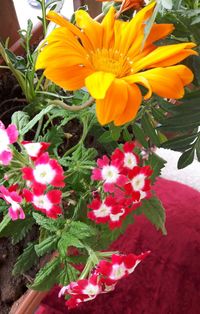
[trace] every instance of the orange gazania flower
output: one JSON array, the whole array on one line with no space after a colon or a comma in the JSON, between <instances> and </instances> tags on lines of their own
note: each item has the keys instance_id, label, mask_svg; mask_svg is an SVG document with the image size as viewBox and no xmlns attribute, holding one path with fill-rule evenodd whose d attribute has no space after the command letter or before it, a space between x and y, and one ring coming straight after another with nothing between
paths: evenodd
<instances>
[{"instance_id":1,"label":"orange gazania flower","mask_svg":"<svg viewBox=\"0 0 200 314\"><path fill-rule=\"evenodd\" d=\"M132 8L133 9L138 10L142 8L145 4L145 1L143 0L115 0L113 1L115 2L122 3L122 8L121 6L120 12L123 12ZM110 2L114 0L99 0L98 0L96 1L103 2Z\"/></svg>"},{"instance_id":2,"label":"orange gazania flower","mask_svg":"<svg viewBox=\"0 0 200 314\"><path fill-rule=\"evenodd\" d=\"M144 36L145 22L151 16L155 2L138 12L130 22L125 22L115 19L115 11L112 6L109 11L100 24L94 20L84 10L78 10L75 14L76 22L76 26L72 24L54 12L48 13L48 18L59 25L47 38L47 43L42 49L37 60L36 65L36 69L44 68L44 75L58 85L65 89L73 91L86 86L90 94L96 101L96 112L99 123L104 125L113 121L115 125L122 125L132 120L136 115L142 100L142 95L138 84L146 87L148 91L144 98L146 99L150 98L153 92L162 97L178 99L183 97L184 93L184 86L190 83L193 79L193 74L186 66L177 64L188 56L198 54L191 49L196 45L193 43L183 43L157 47L153 43L169 34L173 29L173 24L154 24L144 46L143 40Z\"/></svg>"}]
</instances>

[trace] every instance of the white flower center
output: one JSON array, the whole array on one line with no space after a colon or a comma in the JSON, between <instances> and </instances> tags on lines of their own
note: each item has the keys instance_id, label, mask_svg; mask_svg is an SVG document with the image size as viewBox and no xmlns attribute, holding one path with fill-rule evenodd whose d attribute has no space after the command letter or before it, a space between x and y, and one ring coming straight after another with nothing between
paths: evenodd
<instances>
[{"instance_id":1,"label":"white flower center","mask_svg":"<svg viewBox=\"0 0 200 314\"><path fill-rule=\"evenodd\" d=\"M42 165L37 165L33 172L34 177L36 181L42 184L48 184L52 182L56 174L55 170L51 168L52 167L48 164L40 164Z\"/></svg>"},{"instance_id":2,"label":"white flower center","mask_svg":"<svg viewBox=\"0 0 200 314\"><path fill-rule=\"evenodd\" d=\"M125 265L124 264L123 262L122 264L118 265L119 264L114 264L112 267L112 271L110 277L111 279L116 280L120 279L121 278L125 275L126 269Z\"/></svg>"},{"instance_id":3,"label":"white flower center","mask_svg":"<svg viewBox=\"0 0 200 314\"><path fill-rule=\"evenodd\" d=\"M37 157L38 154L40 150L42 145L39 143L26 143L28 144L24 144L24 146L29 156L33 157Z\"/></svg>"},{"instance_id":4,"label":"white flower center","mask_svg":"<svg viewBox=\"0 0 200 314\"><path fill-rule=\"evenodd\" d=\"M98 210L95 210L95 213L96 217L105 217L109 215L111 211L111 207L107 206L103 203Z\"/></svg>"},{"instance_id":5,"label":"white flower center","mask_svg":"<svg viewBox=\"0 0 200 314\"><path fill-rule=\"evenodd\" d=\"M86 286L86 287L83 291L82 290L83 294L85 294L89 296L97 295L99 293L99 289L98 285L94 285L90 283Z\"/></svg>"},{"instance_id":6,"label":"white flower center","mask_svg":"<svg viewBox=\"0 0 200 314\"><path fill-rule=\"evenodd\" d=\"M8 146L10 143L10 141L6 131L1 129L0 130L0 153L1 153L6 150L7 150Z\"/></svg>"},{"instance_id":7,"label":"white flower center","mask_svg":"<svg viewBox=\"0 0 200 314\"><path fill-rule=\"evenodd\" d=\"M119 221L120 217L124 214L125 211L124 208L122 208L120 213L116 214L110 214L110 217L111 221Z\"/></svg>"},{"instance_id":8,"label":"white flower center","mask_svg":"<svg viewBox=\"0 0 200 314\"><path fill-rule=\"evenodd\" d=\"M125 153L124 161L124 165L126 168L133 169L136 165L137 167L137 160L133 153L127 152L129 153Z\"/></svg>"},{"instance_id":9,"label":"white flower center","mask_svg":"<svg viewBox=\"0 0 200 314\"><path fill-rule=\"evenodd\" d=\"M110 165L112 166L107 165L109 166L104 166L102 170L102 174L103 180L105 180L106 183L115 183L117 180L119 176L119 169L118 171L117 167Z\"/></svg>"},{"instance_id":10,"label":"white flower center","mask_svg":"<svg viewBox=\"0 0 200 314\"><path fill-rule=\"evenodd\" d=\"M144 174L140 174L138 175L131 180L131 182L132 186L135 191L139 191L142 190L143 186L144 188L145 182L145 178Z\"/></svg>"},{"instance_id":11,"label":"white flower center","mask_svg":"<svg viewBox=\"0 0 200 314\"><path fill-rule=\"evenodd\" d=\"M38 196L34 196L33 198L33 202L35 206L39 208L44 209L47 211L48 211L52 208L52 204L46 195L42 195Z\"/></svg>"}]
</instances>

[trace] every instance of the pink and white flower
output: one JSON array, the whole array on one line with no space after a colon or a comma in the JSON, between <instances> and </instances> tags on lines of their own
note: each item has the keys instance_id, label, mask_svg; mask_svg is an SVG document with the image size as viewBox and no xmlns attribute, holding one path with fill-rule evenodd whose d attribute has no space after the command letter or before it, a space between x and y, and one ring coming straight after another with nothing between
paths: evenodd
<instances>
[{"instance_id":1,"label":"pink and white flower","mask_svg":"<svg viewBox=\"0 0 200 314\"><path fill-rule=\"evenodd\" d=\"M9 146L17 141L18 136L18 132L16 127L14 124L10 124L7 129L5 127L1 120L0 122L0 164L7 165L11 162L12 158L12 152Z\"/></svg>"},{"instance_id":2,"label":"pink and white flower","mask_svg":"<svg viewBox=\"0 0 200 314\"><path fill-rule=\"evenodd\" d=\"M52 190L48 192L45 194L44 192L45 188L40 188L36 187L38 188L33 188L33 192L29 191L31 190L25 189L23 190L23 194L27 202L32 203L35 209L39 211L44 213L47 216L51 218L57 218L58 215L62 213L62 211L60 206L62 194L63 193L59 190Z\"/></svg>"},{"instance_id":3,"label":"pink and white flower","mask_svg":"<svg viewBox=\"0 0 200 314\"><path fill-rule=\"evenodd\" d=\"M130 254L126 255L121 255L113 254L112 257L111 261L108 261L104 260L100 261L97 267L99 273L103 276L110 280L111 283L115 283L117 281L130 274L134 271L136 267L146 256L150 254L150 250L146 252L139 255Z\"/></svg>"},{"instance_id":4,"label":"pink and white flower","mask_svg":"<svg viewBox=\"0 0 200 314\"><path fill-rule=\"evenodd\" d=\"M11 205L8 210L9 215L12 220L23 219L25 218L25 215L23 210L19 203L21 203L23 199L22 198L16 191L16 185L13 185L8 189L3 186L0 186L0 198L3 198L7 203Z\"/></svg>"},{"instance_id":5,"label":"pink and white flower","mask_svg":"<svg viewBox=\"0 0 200 314\"><path fill-rule=\"evenodd\" d=\"M117 227L120 227L123 219L126 215L126 211L121 203L117 203L115 198L111 196L107 196L102 202L99 198L93 199L93 201L88 206L88 208L92 209L92 211L88 212L88 218L89 218L97 223L107 223L108 221L110 229L113 229Z\"/></svg>"},{"instance_id":6,"label":"pink and white flower","mask_svg":"<svg viewBox=\"0 0 200 314\"><path fill-rule=\"evenodd\" d=\"M122 172L126 175L128 171L132 169L139 164L139 156L133 152L135 146L134 142L126 142L123 146L123 151L118 148L114 151L111 157L112 160L117 160L115 159L122 160L123 162L123 167Z\"/></svg>"},{"instance_id":7,"label":"pink and white flower","mask_svg":"<svg viewBox=\"0 0 200 314\"><path fill-rule=\"evenodd\" d=\"M68 308L72 308L76 307L79 303L89 301L95 299L97 295L101 293L101 286L99 283L99 278L98 274L93 274L87 279L81 279L76 282L72 282L67 286L63 287L60 291L59 296L60 297L64 294L68 294L73 297L66 302Z\"/></svg>"},{"instance_id":8,"label":"pink and white flower","mask_svg":"<svg viewBox=\"0 0 200 314\"><path fill-rule=\"evenodd\" d=\"M33 160L35 160L47 150L50 145L50 143L45 142L41 142L37 143L29 141L22 141L21 143L24 147L27 153L31 158Z\"/></svg>"},{"instance_id":9,"label":"pink and white flower","mask_svg":"<svg viewBox=\"0 0 200 314\"><path fill-rule=\"evenodd\" d=\"M61 166L58 162L58 161L54 159L50 159L50 158L48 153L43 153L42 155L38 157L34 163L34 167L33 168L29 167L24 167L22 170L23 175L23 179L33 182L33 186L42 186L51 185L57 187L65 187L63 170Z\"/></svg>"},{"instance_id":10,"label":"pink and white flower","mask_svg":"<svg viewBox=\"0 0 200 314\"><path fill-rule=\"evenodd\" d=\"M122 186L126 183L127 180L125 175L121 174L122 162L123 161L119 159L115 159L111 161L109 159L105 154L100 160L100 157L97 161L98 168L93 169L92 175L92 179L94 180L101 181L101 179L104 183L103 182L104 191L107 192L112 192L114 188L115 185Z\"/></svg>"},{"instance_id":11,"label":"pink and white flower","mask_svg":"<svg viewBox=\"0 0 200 314\"><path fill-rule=\"evenodd\" d=\"M145 198L150 195L151 184L150 177L151 176L153 171L152 172L151 168L148 166L141 167L137 166L128 172L128 175L129 181L124 187L125 189L127 194L131 195L139 201Z\"/></svg>"}]
</instances>

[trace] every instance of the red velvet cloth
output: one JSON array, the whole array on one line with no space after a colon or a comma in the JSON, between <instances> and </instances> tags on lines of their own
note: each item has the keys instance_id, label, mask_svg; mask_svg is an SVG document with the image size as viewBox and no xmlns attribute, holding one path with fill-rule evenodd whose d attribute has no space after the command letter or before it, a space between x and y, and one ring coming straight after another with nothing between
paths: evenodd
<instances>
[{"instance_id":1,"label":"red velvet cloth","mask_svg":"<svg viewBox=\"0 0 200 314\"><path fill-rule=\"evenodd\" d=\"M159 179L155 185L154 189L166 209L167 220L166 225L168 235L164 236L154 228L146 218L141 216L137 217L135 223L128 228L125 234L120 237L112 246L112 249L119 250L124 253L134 253L138 254L142 251L151 250L152 254L148 257L138 266L133 274L119 282L114 291L108 294L100 295L93 301L87 302L76 309L68 311L64 304L64 299L57 299L58 288L54 288L43 301L36 314L61 314L65 313L78 314L100 314L104 313L119 314L199 314L200 294L200 273L199 269L200 255L200 193L185 185L163 179Z\"/></svg>"}]
</instances>

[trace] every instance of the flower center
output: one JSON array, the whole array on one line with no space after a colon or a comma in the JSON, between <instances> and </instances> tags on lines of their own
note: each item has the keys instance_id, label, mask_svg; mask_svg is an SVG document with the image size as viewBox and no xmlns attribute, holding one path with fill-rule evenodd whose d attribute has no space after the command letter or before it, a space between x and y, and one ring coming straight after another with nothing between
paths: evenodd
<instances>
[{"instance_id":1,"label":"flower center","mask_svg":"<svg viewBox=\"0 0 200 314\"><path fill-rule=\"evenodd\" d=\"M132 169L137 165L137 161L136 158L132 153L128 152L129 153L125 153L124 162L124 166L130 169Z\"/></svg>"},{"instance_id":2,"label":"flower center","mask_svg":"<svg viewBox=\"0 0 200 314\"><path fill-rule=\"evenodd\" d=\"M119 265L118 264L114 264L112 267L112 272L110 276L111 279L115 280L119 280L121 278L125 275L126 269L123 263Z\"/></svg>"},{"instance_id":3,"label":"flower center","mask_svg":"<svg viewBox=\"0 0 200 314\"><path fill-rule=\"evenodd\" d=\"M100 71L106 72L114 74L117 78L123 77L129 74L132 72L131 67L132 62L128 57L121 54L118 50L108 49L102 48L104 49L98 49L94 52L91 53L91 60L95 70Z\"/></svg>"},{"instance_id":4,"label":"flower center","mask_svg":"<svg viewBox=\"0 0 200 314\"><path fill-rule=\"evenodd\" d=\"M104 166L102 170L102 174L103 180L105 180L106 183L115 183L117 180L119 176L119 172L117 168L116 167L111 165L112 166Z\"/></svg>"},{"instance_id":5,"label":"flower center","mask_svg":"<svg viewBox=\"0 0 200 314\"><path fill-rule=\"evenodd\" d=\"M34 196L33 201L34 205L39 208L47 210L47 211L51 209L52 207L52 203L51 203L46 195L42 195L38 196Z\"/></svg>"},{"instance_id":6,"label":"flower center","mask_svg":"<svg viewBox=\"0 0 200 314\"><path fill-rule=\"evenodd\" d=\"M52 182L56 174L54 168L53 170L49 164L40 164L42 165L37 165L33 172L35 180L40 183L43 184L48 184Z\"/></svg>"},{"instance_id":7,"label":"flower center","mask_svg":"<svg viewBox=\"0 0 200 314\"><path fill-rule=\"evenodd\" d=\"M133 187L133 188L135 191L139 191L142 190L145 184L145 176L142 174L137 175L135 178L132 179L131 183Z\"/></svg>"}]
</instances>

